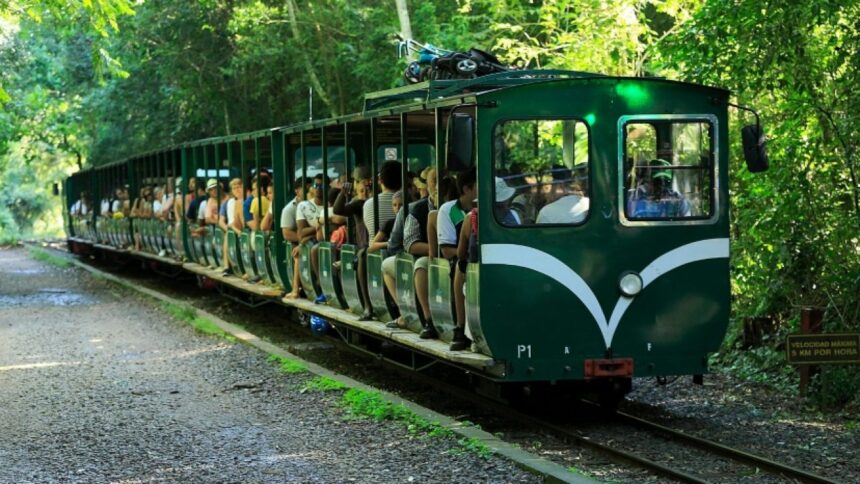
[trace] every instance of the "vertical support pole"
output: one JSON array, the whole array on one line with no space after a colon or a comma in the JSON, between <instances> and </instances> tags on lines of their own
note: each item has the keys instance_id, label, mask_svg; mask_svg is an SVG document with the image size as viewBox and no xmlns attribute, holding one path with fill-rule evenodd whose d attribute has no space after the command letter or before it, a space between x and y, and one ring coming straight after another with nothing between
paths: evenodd
<instances>
[{"instance_id":1,"label":"vertical support pole","mask_svg":"<svg viewBox=\"0 0 860 484\"><path fill-rule=\"evenodd\" d=\"M408 206L411 201L407 189L408 155L407 124L407 113L400 113L400 142L401 164L401 182L402 204L401 210L403 211L404 222L408 212Z\"/></svg>"},{"instance_id":2,"label":"vertical support pole","mask_svg":"<svg viewBox=\"0 0 860 484\"><path fill-rule=\"evenodd\" d=\"M371 176L373 181L372 186L373 190L372 197L372 203L374 215L374 220L372 221L373 233L368 233L368 242L372 241L379 229L379 201L378 196L379 192L378 157L376 146L375 119L370 119L370 138L371 160Z\"/></svg>"},{"instance_id":3,"label":"vertical support pole","mask_svg":"<svg viewBox=\"0 0 860 484\"><path fill-rule=\"evenodd\" d=\"M321 127L320 138L321 142L322 164L322 169L323 173L322 184L323 214L324 215L323 232L323 241L328 241L330 237L329 232L328 196L328 156L327 135L325 127Z\"/></svg>"},{"instance_id":4,"label":"vertical support pole","mask_svg":"<svg viewBox=\"0 0 860 484\"><path fill-rule=\"evenodd\" d=\"M345 122L343 127L344 145L344 165L346 173L346 181L349 183L355 183L353 172L355 168L355 163L350 156L350 150L349 135L350 137L349 123ZM358 229L355 226L354 217L347 217L347 243L351 244L355 243L355 231ZM345 192L344 194L345 198L347 195Z\"/></svg>"}]
</instances>

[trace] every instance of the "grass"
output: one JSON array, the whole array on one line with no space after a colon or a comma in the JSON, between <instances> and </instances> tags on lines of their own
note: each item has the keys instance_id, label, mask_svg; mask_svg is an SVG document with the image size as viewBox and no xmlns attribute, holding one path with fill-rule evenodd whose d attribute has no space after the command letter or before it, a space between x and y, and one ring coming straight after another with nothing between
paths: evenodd
<instances>
[{"instance_id":1,"label":"grass","mask_svg":"<svg viewBox=\"0 0 860 484\"><path fill-rule=\"evenodd\" d=\"M225 338L234 343L237 339L219 327L211 320L197 316L197 312L193 307L186 305L178 305L170 303L164 303L163 307L165 311L178 320L183 321L189 324L197 331L201 333Z\"/></svg>"},{"instance_id":2,"label":"grass","mask_svg":"<svg viewBox=\"0 0 860 484\"><path fill-rule=\"evenodd\" d=\"M274 354L270 354L267 360L278 364L281 371L288 374L295 374L307 372L307 368L302 364L296 361Z\"/></svg>"},{"instance_id":3,"label":"grass","mask_svg":"<svg viewBox=\"0 0 860 484\"><path fill-rule=\"evenodd\" d=\"M307 382L301 391L315 391L322 392L343 390L347 388L347 386L340 382L331 378L323 376L319 376Z\"/></svg>"},{"instance_id":4,"label":"grass","mask_svg":"<svg viewBox=\"0 0 860 484\"><path fill-rule=\"evenodd\" d=\"M403 424L411 434L423 433L432 438L455 438L456 434L451 430L442 426L437 422L432 422L418 415L404 406L394 404L384 399L380 393L351 388L345 392L342 398L342 405L353 415L357 417L370 418L377 421L393 421ZM465 437L457 440L459 448L451 450L455 452L472 452L485 459L492 455L493 451L477 438Z\"/></svg>"},{"instance_id":5,"label":"grass","mask_svg":"<svg viewBox=\"0 0 860 484\"><path fill-rule=\"evenodd\" d=\"M64 257L53 254L46 250L39 248L30 246L28 249L29 256L34 259L62 268L67 268L72 264Z\"/></svg>"}]
</instances>

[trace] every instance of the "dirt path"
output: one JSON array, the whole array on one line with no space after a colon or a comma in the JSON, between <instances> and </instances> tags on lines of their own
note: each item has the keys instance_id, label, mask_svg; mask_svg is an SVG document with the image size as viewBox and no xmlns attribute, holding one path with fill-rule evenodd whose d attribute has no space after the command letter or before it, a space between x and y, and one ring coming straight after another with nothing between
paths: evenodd
<instances>
[{"instance_id":1,"label":"dirt path","mask_svg":"<svg viewBox=\"0 0 860 484\"><path fill-rule=\"evenodd\" d=\"M168 317L156 304L125 292L75 269L61 269L31 260L24 250L0 250L0 482L113 481L202 481L403 482L535 481L506 461L457 451L454 440L414 436L397 424L346 419L337 392L300 391L310 376L281 374L258 350L194 333L192 329Z\"/></svg>"}]
</instances>

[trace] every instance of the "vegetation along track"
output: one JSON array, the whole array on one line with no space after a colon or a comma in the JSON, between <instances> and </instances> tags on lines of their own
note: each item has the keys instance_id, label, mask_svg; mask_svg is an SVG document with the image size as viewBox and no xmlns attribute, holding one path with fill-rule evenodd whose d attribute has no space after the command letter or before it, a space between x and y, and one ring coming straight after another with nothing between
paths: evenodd
<instances>
[{"instance_id":1,"label":"vegetation along track","mask_svg":"<svg viewBox=\"0 0 860 484\"><path fill-rule=\"evenodd\" d=\"M444 413L467 416L486 430L504 428L510 439L526 446L536 438L551 436L578 447L588 449L594 454L606 457L622 466L633 466L659 476L683 482L729 482L754 475L768 482L836 482L820 476L721 444L696 437L627 413L618 412L608 415L589 402L571 400L554 404L549 418L538 417L535 410L519 410L465 389L462 378L449 378L433 371L419 373L392 365L384 365L381 374L375 375L364 367L352 376L370 380L376 386L386 379L397 393ZM287 343L296 337L296 326L290 325L279 333L272 327L248 328L255 333L261 328L268 338L299 351L303 357L322 358L326 364L333 357L330 351L320 351L331 347L330 343L343 350L336 353L352 353L358 350L334 339L325 343L307 339L304 344ZM165 283L165 279L128 270L133 264L123 265L123 275L133 277L146 286L176 295L182 295L196 303L220 301L217 297L199 297L205 293L192 284ZM438 395L439 390L451 396L439 409L439 397L433 402L409 389L408 380L418 387L432 388L431 393ZM239 307L236 315L253 327L254 316L260 316L260 311ZM98 265L113 272L120 268L109 263ZM769 480L758 474L762 470L774 475ZM341 364L337 371L342 372L348 364ZM393 372L405 378L390 378ZM576 416L567 419L564 414ZM368 360L366 354L359 357Z\"/></svg>"}]
</instances>

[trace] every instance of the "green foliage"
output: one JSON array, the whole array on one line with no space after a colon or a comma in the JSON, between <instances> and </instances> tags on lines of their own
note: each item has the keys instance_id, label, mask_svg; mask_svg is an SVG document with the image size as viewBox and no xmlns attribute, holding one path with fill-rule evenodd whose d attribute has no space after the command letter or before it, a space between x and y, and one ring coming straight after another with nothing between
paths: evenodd
<instances>
[{"instance_id":1,"label":"green foliage","mask_svg":"<svg viewBox=\"0 0 860 484\"><path fill-rule=\"evenodd\" d=\"M30 246L28 249L28 253L31 258L48 263L60 268L68 268L71 264L68 259L62 256L54 254L46 250L39 248Z\"/></svg>"},{"instance_id":2,"label":"green foliage","mask_svg":"<svg viewBox=\"0 0 860 484\"><path fill-rule=\"evenodd\" d=\"M307 372L306 366L298 362L291 359L272 354L269 354L268 361L278 364L281 371L290 374L297 374Z\"/></svg>"},{"instance_id":3,"label":"green foliage","mask_svg":"<svg viewBox=\"0 0 860 484\"><path fill-rule=\"evenodd\" d=\"M323 376L319 376L307 382L303 388L303 391L316 391L321 392L336 391L345 389L348 387L340 382L331 378Z\"/></svg>"}]
</instances>

